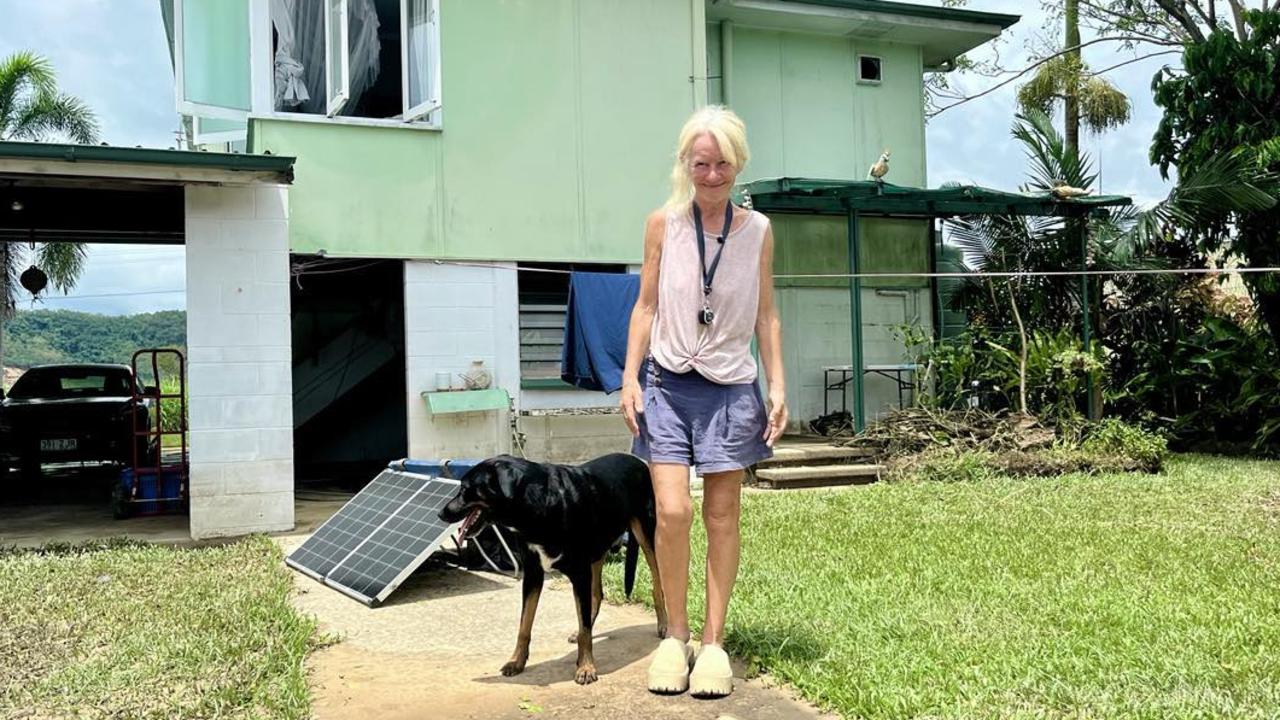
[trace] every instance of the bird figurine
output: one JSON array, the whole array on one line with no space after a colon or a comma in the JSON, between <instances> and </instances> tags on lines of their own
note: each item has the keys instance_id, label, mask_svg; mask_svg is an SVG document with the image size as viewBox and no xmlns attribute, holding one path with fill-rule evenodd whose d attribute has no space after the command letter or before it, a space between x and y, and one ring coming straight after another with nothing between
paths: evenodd
<instances>
[{"instance_id":1,"label":"bird figurine","mask_svg":"<svg viewBox=\"0 0 1280 720\"><path fill-rule=\"evenodd\" d=\"M886 148L882 153L879 158L870 168L868 172L868 180L874 180L879 183L883 183L883 179L889 171L889 165L890 151Z\"/></svg>"},{"instance_id":2,"label":"bird figurine","mask_svg":"<svg viewBox=\"0 0 1280 720\"><path fill-rule=\"evenodd\" d=\"M1083 189L1067 185L1063 180L1058 180L1051 189L1051 193L1055 198L1062 199L1070 199L1088 195L1093 191L1090 189Z\"/></svg>"}]
</instances>

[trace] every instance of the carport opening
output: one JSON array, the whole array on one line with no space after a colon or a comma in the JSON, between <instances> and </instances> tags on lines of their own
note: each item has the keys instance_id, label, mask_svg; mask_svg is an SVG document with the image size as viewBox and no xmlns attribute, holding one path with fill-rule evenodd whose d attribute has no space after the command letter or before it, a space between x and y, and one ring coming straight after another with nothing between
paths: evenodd
<instances>
[{"instance_id":1,"label":"carport opening","mask_svg":"<svg viewBox=\"0 0 1280 720\"><path fill-rule=\"evenodd\" d=\"M400 260L330 259L297 254L292 259L291 306L292 321L294 448L296 491L356 491L384 469L389 459L404 458L408 448L403 264Z\"/></svg>"},{"instance_id":2,"label":"carport opening","mask_svg":"<svg viewBox=\"0 0 1280 720\"><path fill-rule=\"evenodd\" d=\"M126 534L187 539L189 522L184 511L150 515L134 504L128 520L118 520L122 472L134 465L133 445L142 442L133 436L131 362L134 351L148 347L186 349L184 231L184 191L181 185L140 183L104 178L76 178L34 174L0 176L0 250L19 274L37 263L40 249L52 243L83 243L84 265L78 284L65 293L50 285L35 297L20 285L15 288L16 312L4 325L2 352L6 398L0 412L0 460L0 520L5 543L31 544L42 539L72 540ZM157 378L148 359L136 380L139 387L158 386L176 394L182 386L175 356L161 356ZM181 463L180 436L169 436L160 449L168 463ZM172 417L180 403L164 399L158 413ZM155 463L144 444L139 463ZM158 412L154 399L146 412Z\"/></svg>"}]
</instances>

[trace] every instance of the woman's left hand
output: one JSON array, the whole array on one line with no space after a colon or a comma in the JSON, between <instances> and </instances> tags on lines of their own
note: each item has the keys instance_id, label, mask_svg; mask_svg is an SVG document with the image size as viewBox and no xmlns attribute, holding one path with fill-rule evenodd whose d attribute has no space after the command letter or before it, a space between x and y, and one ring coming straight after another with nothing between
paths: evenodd
<instances>
[{"instance_id":1,"label":"woman's left hand","mask_svg":"<svg viewBox=\"0 0 1280 720\"><path fill-rule=\"evenodd\" d=\"M787 425L788 413L784 392L769 390L769 409L768 422L763 437L769 447L773 447L776 442L782 435Z\"/></svg>"}]
</instances>

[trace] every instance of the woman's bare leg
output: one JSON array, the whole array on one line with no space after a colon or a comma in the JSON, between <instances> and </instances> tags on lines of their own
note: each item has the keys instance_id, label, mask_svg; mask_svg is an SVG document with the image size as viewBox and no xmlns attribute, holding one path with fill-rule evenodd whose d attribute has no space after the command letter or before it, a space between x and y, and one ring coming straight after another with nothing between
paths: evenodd
<instances>
[{"instance_id":1,"label":"woman's bare leg","mask_svg":"<svg viewBox=\"0 0 1280 720\"><path fill-rule=\"evenodd\" d=\"M690 530L692 522L692 503L689 491L689 466L654 462L650 468L656 498L657 524L654 543L665 599L667 618L667 636L686 641L690 636L687 607L687 592L690 555Z\"/></svg>"},{"instance_id":2,"label":"woman's bare leg","mask_svg":"<svg viewBox=\"0 0 1280 720\"><path fill-rule=\"evenodd\" d=\"M724 637L724 629L729 601L739 568L740 546L740 500L742 469L704 475L702 513L706 528L708 545L706 571L706 618L701 639L704 645L722 645Z\"/></svg>"}]
</instances>

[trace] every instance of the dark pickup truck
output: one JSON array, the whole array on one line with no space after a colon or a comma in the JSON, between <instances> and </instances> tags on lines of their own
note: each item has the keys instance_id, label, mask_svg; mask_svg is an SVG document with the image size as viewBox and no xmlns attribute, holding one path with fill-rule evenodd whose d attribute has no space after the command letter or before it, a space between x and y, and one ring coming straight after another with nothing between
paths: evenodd
<instances>
[{"instance_id":1,"label":"dark pickup truck","mask_svg":"<svg viewBox=\"0 0 1280 720\"><path fill-rule=\"evenodd\" d=\"M38 477L42 464L94 462L127 466L133 463L133 445L137 443L140 461L146 462L149 443L145 436L135 438L133 431L135 395L135 381L129 366L104 364L40 365L27 370L15 383L7 396L0 392L0 472L15 468L26 477ZM153 400L142 400L137 419L139 429L146 429Z\"/></svg>"}]
</instances>

